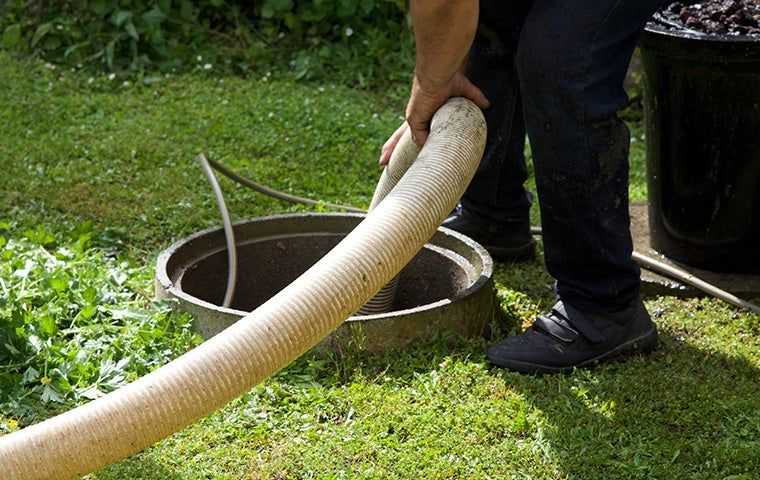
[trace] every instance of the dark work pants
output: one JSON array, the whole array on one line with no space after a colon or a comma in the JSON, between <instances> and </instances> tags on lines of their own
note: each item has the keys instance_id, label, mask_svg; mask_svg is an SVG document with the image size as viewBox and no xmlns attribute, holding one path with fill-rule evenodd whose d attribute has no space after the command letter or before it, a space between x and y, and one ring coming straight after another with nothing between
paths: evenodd
<instances>
[{"instance_id":1,"label":"dark work pants","mask_svg":"<svg viewBox=\"0 0 760 480\"><path fill-rule=\"evenodd\" d=\"M541 212L547 270L557 281L557 292L561 299L581 311L592 313L613 313L630 305L639 295L639 269L633 260L628 207L628 129L615 113L628 101L622 85L630 59L647 18L662 4L662 0L481 0L480 26L468 59L467 74L493 104L485 113L488 126L487 148L480 166L462 201L463 207L497 223L526 216L532 201L523 186L528 174L523 153L526 131L530 141Z\"/></svg>"}]
</instances>

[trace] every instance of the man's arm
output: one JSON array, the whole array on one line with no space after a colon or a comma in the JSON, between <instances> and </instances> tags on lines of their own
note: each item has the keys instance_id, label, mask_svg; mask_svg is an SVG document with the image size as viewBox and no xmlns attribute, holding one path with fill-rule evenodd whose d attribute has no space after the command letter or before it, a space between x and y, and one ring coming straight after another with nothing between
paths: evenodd
<instances>
[{"instance_id":1,"label":"man's arm","mask_svg":"<svg viewBox=\"0 0 760 480\"><path fill-rule=\"evenodd\" d=\"M411 0L410 11L414 29L416 49L416 60L415 73L409 101L406 110L406 124L401 126L383 146L380 161L381 165L385 165L406 128L411 128L412 138L417 145L422 146L427 139L430 121L434 113L451 97L462 96L471 100L482 108L487 108L489 103L483 93L464 76L462 70L477 29L479 10L479 0Z\"/></svg>"},{"instance_id":2,"label":"man's arm","mask_svg":"<svg viewBox=\"0 0 760 480\"><path fill-rule=\"evenodd\" d=\"M461 68L473 41L477 27L479 10L479 0L411 0L410 11L413 22L416 50L415 78L424 91L433 91L447 84Z\"/></svg>"}]
</instances>

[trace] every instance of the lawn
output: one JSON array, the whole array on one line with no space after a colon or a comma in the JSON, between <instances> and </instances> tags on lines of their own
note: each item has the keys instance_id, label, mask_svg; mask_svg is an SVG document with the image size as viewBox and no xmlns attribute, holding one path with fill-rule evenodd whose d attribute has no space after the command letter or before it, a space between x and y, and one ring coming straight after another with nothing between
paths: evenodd
<instances>
[{"instance_id":1,"label":"lawn","mask_svg":"<svg viewBox=\"0 0 760 480\"><path fill-rule=\"evenodd\" d=\"M760 319L713 300L654 297L645 300L661 332L662 345L653 355L564 375L530 377L490 368L483 355L486 340L445 338L397 352L337 356L309 354L216 413L135 456L87 477L93 479L486 478L586 479L760 479ZM188 319L150 301L152 265L158 252L179 237L219 223L217 208L193 156L202 151L253 178L280 189L335 202L366 206L380 171L376 164L379 147L399 122L406 86L394 83L372 92L323 81L299 82L284 74L262 71L246 79L205 70L170 76L148 86L54 68L35 61L19 60L0 52L0 262L0 330L7 327L15 301L24 302L25 326L38 323L39 337L69 340L75 320L84 325L74 333L85 337L106 327L115 340L121 331L130 341L116 347L96 346L87 351L99 358L128 358L122 377L102 381L101 390L113 388L171 358L197 341L186 329ZM25 378L23 390L36 392L23 402L1 402L0 432L9 432L89 398L84 384L64 390L63 370ZM523 325L552 302L551 281L539 260L523 265L498 264L496 275L498 292L505 314ZM303 209L260 196L221 180L236 219ZM631 199L646 199L640 114L634 109L625 113L633 131ZM49 385L57 387L60 398L37 395ZM52 275L41 257L57 257ZM98 284L96 293L85 287L83 276ZM96 299L111 302L94 314ZM73 363L90 361L71 352ZM129 329L152 331L150 339ZM18 366L1 366L1 376ZM7 286L22 285L25 296Z\"/></svg>"}]
</instances>

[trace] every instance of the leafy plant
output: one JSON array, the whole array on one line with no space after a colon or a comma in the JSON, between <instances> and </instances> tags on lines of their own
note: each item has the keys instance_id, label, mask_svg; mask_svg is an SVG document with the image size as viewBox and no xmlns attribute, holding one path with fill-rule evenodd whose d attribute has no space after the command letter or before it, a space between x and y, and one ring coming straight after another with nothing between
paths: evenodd
<instances>
[{"instance_id":1,"label":"leafy plant","mask_svg":"<svg viewBox=\"0 0 760 480\"><path fill-rule=\"evenodd\" d=\"M291 32L301 35L329 37L339 36L347 33L343 27L354 25L371 24L377 26L389 27L392 32L398 31L399 18L403 18L406 9L405 0L313 0L303 1L283 0L264 0L258 12L263 19L269 19L281 22ZM353 28L347 31L352 32Z\"/></svg>"},{"instance_id":2,"label":"leafy plant","mask_svg":"<svg viewBox=\"0 0 760 480\"><path fill-rule=\"evenodd\" d=\"M193 66L198 55L223 57L232 64L231 60L267 54L286 32L293 39L291 43L307 50L316 44L342 40L371 28L383 30L389 38L397 38L403 24L404 0L265 0L253 3L240 0L37 0L8 0L0 15L1 47L10 50L27 51L53 62L75 65L98 65L111 72L141 72L152 69L166 70Z\"/></svg>"},{"instance_id":3,"label":"leafy plant","mask_svg":"<svg viewBox=\"0 0 760 480\"><path fill-rule=\"evenodd\" d=\"M167 68L176 67L204 45L217 32L225 32L225 38L231 43L243 44L245 32L240 23L246 9L246 3L221 0L46 0L31 2L24 0L9 0L0 23L5 25L2 44L7 49L26 49L50 60L71 64L98 63L110 71L141 70L151 67Z\"/></svg>"},{"instance_id":4,"label":"leafy plant","mask_svg":"<svg viewBox=\"0 0 760 480\"><path fill-rule=\"evenodd\" d=\"M150 269L133 266L112 255L115 246L112 237L96 235L90 224L84 224L66 237L56 236L41 227L21 233L16 231L9 223L0 223L0 415L29 421L42 409L48 409L57 404L73 404L97 398L154 369L196 344L199 340L191 330L191 320L188 315L172 313L170 304L150 301L147 294L138 287L145 284Z\"/></svg>"}]
</instances>

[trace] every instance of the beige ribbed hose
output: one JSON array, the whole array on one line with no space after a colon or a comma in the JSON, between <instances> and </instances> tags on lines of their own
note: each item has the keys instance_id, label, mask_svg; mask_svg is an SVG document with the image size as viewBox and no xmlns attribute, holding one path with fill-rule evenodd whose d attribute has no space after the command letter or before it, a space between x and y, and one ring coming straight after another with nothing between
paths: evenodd
<instances>
[{"instance_id":1,"label":"beige ribbed hose","mask_svg":"<svg viewBox=\"0 0 760 480\"><path fill-rule=\"evenodd\" d=\"M90 403L0 439L0 477L4 480L63 479L75 478L136 453L216 410L303 354L336 328L400 271L430 238L465 190L480 160L485 144L485 122L481 112L474 104L462 99L452 99L437 112L431 126L431 134L417 159L393 191L337 246L304 274L266 303L218 335L163 367L126 386Z\"/></svg>"},{"instance_id":2,"label":"beige ribbed hose","mask_svg":"<svg viewBox=\"0 0 760 480\"><path fill-rule=\"evenodd\" d=\"M388 195L408 170L419 154L419 149L411 138L411 130L407 129L396 146L386 167L384 168L373 195L369 208L371 212ZM365 304L358 311L358 315L368 315L385 313L391 310L398 286L398 276L396 276Z\"/></svg>"}]
</instances>

